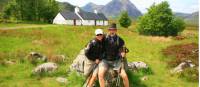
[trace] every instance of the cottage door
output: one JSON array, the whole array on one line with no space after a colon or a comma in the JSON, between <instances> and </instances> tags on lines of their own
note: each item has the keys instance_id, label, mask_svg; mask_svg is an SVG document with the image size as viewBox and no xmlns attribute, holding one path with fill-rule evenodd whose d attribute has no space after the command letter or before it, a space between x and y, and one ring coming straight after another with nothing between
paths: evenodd
<instances>
[{"instance_id":1,"label":"cottage door","mask_svg":"<svg viewBox=\"0 0 200 87\"><path fill-rule=\"evenodd\" d=\"M98 25L96 24L97 20L95 20L95 26Z\"/></svg>"},{"instance_id":2,"label":"cottage door","mask_svg":"<svg viewBox=\"0 0 200 87\"><path fill-rule=\"evenodd\" d=\"M74 26L76 26L76 20L74 18Z\"/></svg>"}]
</instances>

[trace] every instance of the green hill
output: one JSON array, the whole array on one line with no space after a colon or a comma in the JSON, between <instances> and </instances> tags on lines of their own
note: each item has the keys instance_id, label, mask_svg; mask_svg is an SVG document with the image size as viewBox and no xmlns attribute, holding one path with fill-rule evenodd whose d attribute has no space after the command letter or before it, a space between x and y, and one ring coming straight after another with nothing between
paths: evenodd
<instances>
[{"instance_id":1,"label":"green hill","mask_svg":"<svg viewBox=\"0 0 200 87\"><path fill-rule=\"evenodd\" d=\"M67 11L74 11L75 6L74 6L67 2L58 2L59 4L60 11L64 11L62 10Z\"/></svg>"},{"instance_id":2,"label":"green hill","mask_svg":"<svg viewBox=\"0 0 200 87\"><path fill-rule=\"evenodd\" d=\"M199 11L197 12L195 12L185 17L185 22L190 25L194 25L198 26L199 24Z\"/></svg>"}]
</instances>

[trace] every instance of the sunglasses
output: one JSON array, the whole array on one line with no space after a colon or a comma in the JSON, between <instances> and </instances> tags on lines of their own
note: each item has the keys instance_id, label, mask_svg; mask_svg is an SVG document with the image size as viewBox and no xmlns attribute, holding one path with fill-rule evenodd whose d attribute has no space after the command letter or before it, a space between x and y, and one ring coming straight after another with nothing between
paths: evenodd
<instances>
[{"instance_id":1,"label":"sunglasses","mask_svg":"<svg viewBox=\"0 0 200 87\"><path fill-rule=\"evenodd\" d=\"M104 34L98 34L95 36L102 36Z\"/></svg>"}]
</instances>

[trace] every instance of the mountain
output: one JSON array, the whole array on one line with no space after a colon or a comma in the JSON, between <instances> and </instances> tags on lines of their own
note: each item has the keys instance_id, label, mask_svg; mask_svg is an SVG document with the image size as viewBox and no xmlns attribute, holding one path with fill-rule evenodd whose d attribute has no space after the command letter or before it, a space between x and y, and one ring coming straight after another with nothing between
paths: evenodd
<instances>
[{"instance_id":1,"label":"mountain","mask_svg":"<svg viewBox=\"0 0 200 87\"><path fill-rule=\"evenodd\" d=\"M82 7L83 10L90 12L94 12L94 10L96 10L103 13L109 18L114 18L118 17L121 13L121 12L126 11L128 11L129 16L133 18L137 18L137 17L142 15L142 14L130 0L112 0L112 1L105 5L106 6L102 5L97 5L93 3L91 3L91 2Z\"/></svg>"},{"instance_id":2,"label":"mountain","mask_svg":"<svg viewBox=\"0 0 200 87\"><path fill-rule=\"evenodd\" d=\"M186 13L176 12L173 14L177 17L185 18L186 17L190 15L191 14Z\"/></svg>"},{"instance_id":3,"label":"mountain","mask_svg":"<svg viewBox=\"0 0 200 87\"><path fill-rule=\"evenodd\" d=\"M199 25L199 11L197 12L195 12L185 17L185 21L187 24L194 25Z\"/></svg>"},{"instance_id":4,"label":"mountain","mask_svg":"<svg viewBox=\"0 0 200 87\"><path fill-rule=\"evenodd\" d=\"M85 11L91 12L95 12L93 11L95 10L99 11L103 6L104 5L97 5L91 2L87 4L83 7L81 8Z\"/></svg>"},{"instance_id":5,"label":"mountain","mask_svg":"<svg viewBox=\"0 0 200 87\"><path fill-rule=\"evenodd\" d=\"M60 11L74 11L75 6L74 6L67 2L58 2Z\"/></svg>"},{"instance_id":6,"label":"mountain","mask_svg":"<svg viewBox=\"0 0 200 87\"><path fill-rule=\"evenodd\" d=\"M142 14L133 3L129 0L113 0L107 4L101 9L100 8L100 12L103 12L106 16L110 18L110 17L113 18L118 17L121 13L122 12L124 11L128 11L129 16L133 18L136 18L142 15Z\"/></svg>"}]
</instances>

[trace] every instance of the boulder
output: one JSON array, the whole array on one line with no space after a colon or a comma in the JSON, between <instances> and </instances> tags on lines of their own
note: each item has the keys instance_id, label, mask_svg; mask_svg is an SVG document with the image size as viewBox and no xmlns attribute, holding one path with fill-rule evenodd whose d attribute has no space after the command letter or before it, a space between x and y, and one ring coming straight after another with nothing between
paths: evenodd
<instances>
[{"instance_id":1,"label":"boulder","mask_svg":"<svg viewBox=\"0 0 200 87\"><path fill-rule=\"evenodd\" d=\"M84 62L87 58L85 55L85 49L82 49L77 56L73 62L70 66L70 71L76 71L80 73L83 73L84 71ZM67 69L67 71L68 71L68 70Z\"/></svg>"},{"instance_id":2,"label":"boulder","mask_svg":"<svg viewBox=\"0 0 200 87\"><path fill-rule=\"evenodd\" d=\"M38 60L41 61L45 61L43 62L47 61L47 57L41 54L42 53L34 52L30 52L28 55L28 60L32 62L32 63L38 61Z\"/></svg>"},{"instance_id":3,"label":"boulder","mask_svg":"<svg viewBox=\"0 0 200 87\"><path fill-rule=\"evenodd\" d=\"M16 61L12 61L8 60L10 61L5 61L5 64L8 65L12 65L16 64Z\"/></svg>"},{"instance_id":4,"label":"boulder","mask_svg":"<svg viewBox=\"0 0 200 87\"><path fill-rule=\"evenodd\" d=\"M34 75L35 74L39 74L45 72L52 72L56 70L57 70L58 67L56 63L48 62L49 63L44 63L38 66L32 71Z\"/></svg>"},{"instance_id":5,"label":"boulder","mask_svg":"<svg viewBox=\"0 0 200 87\"><path fill-rule=\"evenodd\" d=\"M139 62L128 62L128 68L132 70L139 69L147 69L148 68L147 64L141 61L137 61Z\"/></svg>"},{"instance_id":6,"label":"boulder","mask_svg":"<svg viewBox=\"0 0 200 87\"><path fill-rule=\"evenodd\" d=\"M182 72L185 68L192 68L196 66L192 63L192 61L191 60L187 60L181 63L176 67L172 70L171 69L171 73L178 73Z\"/></svg>"},{"instance_id":7,"label":"boulder","mask_svg":"<svg viewBox=\"0 0 200 87\"><path fill-rule=\"evenodd\" d=\"M64 62L66 58L65 55L53 55L50 57L48 57L48 60L49 62L60 63Z\"/></svg>"},{"instance_id":8,"label":"boulder","mask_svg":"<svg viewBox=\"0 0 200 87\"><path fill-rule=\"evenodd\" d=\"M65 85L68 81L66 78L62 77L58 77L57 76L56 81L60 83L65 83Z\"/></svg>"}]
</instances>

